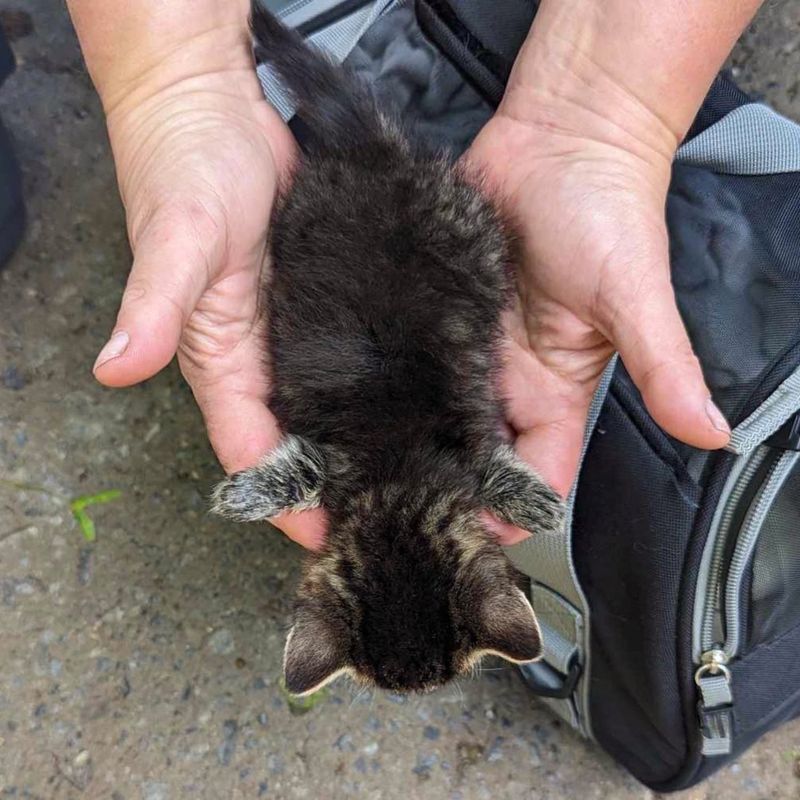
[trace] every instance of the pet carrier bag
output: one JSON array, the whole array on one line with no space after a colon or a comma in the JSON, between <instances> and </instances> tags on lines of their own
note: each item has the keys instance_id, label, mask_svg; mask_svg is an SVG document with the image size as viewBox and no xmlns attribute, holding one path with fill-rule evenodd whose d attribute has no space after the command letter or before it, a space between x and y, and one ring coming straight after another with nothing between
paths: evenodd
<instances>
[{"instance_id":1,"label":"pet carrier bag","mask_svg":"<svg viewBox=\"0 0 800 800\"><path fill-rule=\"evenodd\" d=\"M579 478L570 498L565 532L558 535L539 534L507 550L511 560L531 579L531 598L544 632L544 660L521 668L528 687L579 732L597 741L641 781L660 791L690 787L743 751L763 733L800 713L800 277L800 127L747 97L724 76L714 84L676 158L667 207L673 282L679 306L715 401L734 427L730 445L722 452L699 451L668 437L651 419L621 361L610 363L592 405ZM363 75L383 102L396 108L415 137L460 156L498 103L516 53L532 21L536 4L519 0L439 0L351 2L267 0L267 7ZM288 120L292 110L268 75L261 75L267 93Z\"/></svg>"}]
</instances>

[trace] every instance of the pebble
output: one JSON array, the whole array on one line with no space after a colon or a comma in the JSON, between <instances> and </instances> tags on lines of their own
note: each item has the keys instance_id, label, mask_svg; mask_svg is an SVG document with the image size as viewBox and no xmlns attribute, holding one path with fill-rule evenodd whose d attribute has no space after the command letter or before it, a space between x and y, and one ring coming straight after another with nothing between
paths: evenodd
<instances>
[{"instance_id":1,"label":"pebble","mask_svg":"<svg viewBox=\"0 0 800 800\"><path fill-rule=\"evenodd\" d=\"M81 548L78 554L77 569L77 575L78 583L82 586L88 585L91 579L93 568L93 547L87 546Z\"/></svg>"},{"instance_id":2,"label":"pebble","mask_svg":"<svg viewBox=\"0 0 800 800\"><path fill-rule=\"evenodd\" d=\"M435 754L419 755L415 766L411 771L419 776L427 775L433 766L438 762L438 758Z\"/></svg>"},{"instance_id":3,"label":"pebble","mask_svg":"<svg viewBox=\"0 0 800 800\"><path fill-rule=\"evenodd\" d=\"M15 391L21 390L27 383L25 379L16 366L12 365L4 369L0 378L5 388Z\"/></svg>"},{"instance_id":4,"label":"pebble","mask_svg":"<svg viewBox=\"0 0 800 800\"><path fill-rule=\"evenodd\" d=\"M217 750L218 761L222 766L226 766L230 763L235 751L236 741L238 734L238 724L236 720L226 720L223 724L223 739Z\"/></svg>"},{"instance_id":5,"label":"pebble","mask_svg":"<svg viewBox=\"0 0 800 800\"><path fill-rule=\"evenodd\" d=\"M266 760L267 767L272 774L282 774L285 769L285 764L281 756L277 754L270 754Z\"/></svg>"},{"instance_id":6,"label":"pebble","mask_svg":"<svg viewBox=\"0 0 800 800\"><path fill-rule=\"evenodd\" d=\"M440 732L439 728L432 726L426 726L423 730L423 736L427 739L431 741L436 741L440 736Z\"/></svg>"},{"instance_id":7,"label":"pebble","mask_svg":"<svg viewBox=\"0 0 800 800\"><path fill-rule=\"evenodd\" d=\"M142 796L143 800L168 800L169 798L167 784L162 782L147 781L142 784Z\"/></svg>"},{"instance_id":8,"label":"pebble","mask_svg":"<svg viewBox=\"0 0 800 800\"><path fill-rule=\"evenodd\" d=\"M355 750L353 743L352 736L346 733L339 736L334 743L334 747L342 751L349 751L351 752Z\"/></svg>"},{"instance_id":9,"label":"pebble","mask_svg":"<svg viewBox=\"0 0 800 800\"><path fill-rule=\"evenodd\" d=\"M488 752L487 757L487 762L495 762L503 759L503 754L501 750L502 745L505 740L504 737L496 736Z\"/></svg>"},{"instance_id":10,"label":"pebble","mask_svg":"<svg viewBox=\"0 0 800 800\"><path fill-rule=\"evenodd\" d=\"M235 644L233 636L229 630L225 628L221 628L213 633L208 640L208 644L212 651L220 655L226 655L232 653L235 648Z\"/></svg>"}]
</instances>

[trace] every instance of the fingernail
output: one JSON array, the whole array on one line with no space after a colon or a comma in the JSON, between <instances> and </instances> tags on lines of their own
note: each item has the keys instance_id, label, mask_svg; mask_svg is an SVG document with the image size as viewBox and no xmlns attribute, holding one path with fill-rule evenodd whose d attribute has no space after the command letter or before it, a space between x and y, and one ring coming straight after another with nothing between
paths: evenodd
<instances>
[{"instance_id":1,"label":"fingernail","mask_svg":"<svg viewBox=\"0 0 800 800\"><path fill-rule=\"evenodd\" d=\"M720 432L729 435L731 432L730 427L722 413L710 397L706 402L706 413L713 427Z\"/></svg>"},{"instance_id":2,"label":"fingernail","mask_svg":"<svg viewBox=\"0 0 800 800\"><path fill-rule=\"evenodd\" d=\"M128 347L130 340L129 335L124 331L118 331L111 336L98 355L93 367L94 372L101 366L107 362L122 355Z\"/></svg>"}]
</instances>

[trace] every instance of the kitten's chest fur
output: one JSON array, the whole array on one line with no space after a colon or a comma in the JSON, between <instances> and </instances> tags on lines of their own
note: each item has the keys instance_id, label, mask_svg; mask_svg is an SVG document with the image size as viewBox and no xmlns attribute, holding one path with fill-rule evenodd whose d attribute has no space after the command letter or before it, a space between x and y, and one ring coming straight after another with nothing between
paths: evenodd
<instances>
[{"instance_id":1,"label":"kitten's chest fur","mask_svg":"<svg viewBox=\"0 0 800 800\"><path fill-rule=\"evenodd\" d=\"M385 145L372 152L355 151L303 165L272 224L273 273L267 289L270 353L274 384L270 405L284 430L339 449L366 472L379 475L404 460L403 453L458 452L466 459L497 441L501 413L494 389L501 312L508 296L511 249L507 236L489 205L442 161L416 157L400 146Z\"/></svg>"}]
</instances>

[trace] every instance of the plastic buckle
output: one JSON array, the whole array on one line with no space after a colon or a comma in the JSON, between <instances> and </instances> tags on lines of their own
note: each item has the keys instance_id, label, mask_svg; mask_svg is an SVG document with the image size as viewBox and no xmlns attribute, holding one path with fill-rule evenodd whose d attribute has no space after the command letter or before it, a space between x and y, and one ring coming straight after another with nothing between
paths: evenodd
<instances>
[{"instance_id":1,"label":"plastic buckle","mask_svg":"<svg viewBox=\"0 0 800 800\"><path fill-rule=\"evenodd\" d=\"M708 709L699 704L698 711L702 736L702 755L709 756L729 755L732 750L732 705L719 706L715 708Z\"/></svg>"},{"instance_id":2,"label":"plastic buckle","mask_svg":"<svg viewBox=\"0 0 800 800\"><path fill-rule=\"evenodd\" d=\"M521 671L526 684L538 696L555 699L569 699L573 694L582 673L582 666L576 655L570 662L568 672L564 675L543 661L524 665Z\"/></svg>"}]
</instances>

